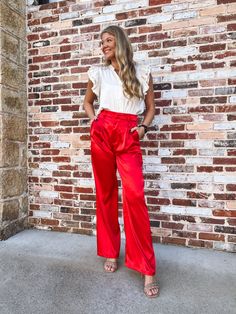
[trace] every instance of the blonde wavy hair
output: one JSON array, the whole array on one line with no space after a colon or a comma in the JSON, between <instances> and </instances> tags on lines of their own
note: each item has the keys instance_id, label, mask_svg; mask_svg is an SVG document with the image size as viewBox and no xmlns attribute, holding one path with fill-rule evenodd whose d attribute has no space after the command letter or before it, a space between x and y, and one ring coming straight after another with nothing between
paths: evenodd
<instances>
[{"instance_id":1,"label":"blonde wavy hair","mask_svg":"<svg viewBox=\"0 0 236 314\"><path fill-rule=\"evenodd\" d=\"M136 76L135 63L133 59L133 51L128 37L124 30L120 27L115 25L111 25L102 30L101 36L105 33L109 33L115 37L116 46L115 51L115 55L117 62L119 66L119 75L123 83L123 90L125 95L131 97L145 98L139 81ZM111 60L106 60L105 63L107 65L111 64Z\"/></svg>"}]
</instances>

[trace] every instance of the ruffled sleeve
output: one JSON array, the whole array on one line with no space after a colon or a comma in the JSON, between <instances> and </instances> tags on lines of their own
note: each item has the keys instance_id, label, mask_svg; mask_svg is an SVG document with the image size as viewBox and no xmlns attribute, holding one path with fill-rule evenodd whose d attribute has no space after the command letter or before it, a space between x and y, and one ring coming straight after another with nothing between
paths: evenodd
<instances>
[{"instance_id":1,"label":"ruffled sleeve","mask_svg":"<svg viewBox=\"0 0 236 314\"><path fill-rule=\"evenodd\" d=\"M99 66L91 66L88 71L88 76L91 81L92 81L93 85L92 90L97 97L99 97L100 93L100 87L101 85L99 71Z\"/></svg>"},{"instance_id":2,"label":"ruffled sleeve","mask_svg":"<svg viewBox=\"0 0 236 314\"><path fill-rule=\"evenodd\" d=\"M144 95L146 95L149 88L149 80L151 72L150 66L148 65L142 64L138 64L137 67L137 77L139 80L141 84Z\"/></svg>"}]
</instances>

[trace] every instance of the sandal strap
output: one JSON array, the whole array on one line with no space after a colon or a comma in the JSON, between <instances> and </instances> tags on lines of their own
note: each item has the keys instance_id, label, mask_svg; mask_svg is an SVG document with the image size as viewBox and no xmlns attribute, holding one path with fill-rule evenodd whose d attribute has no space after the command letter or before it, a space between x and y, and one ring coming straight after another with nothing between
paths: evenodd
<instances>
[{"instance_id":1,"label":"sandal strap","mask_svg":"<svg viewBox=\"0 0 236 314\"><path fill-rule=\"evenodd\" d=\"M159 289L159 286L157 282L152 282L154 283L150 283L144 286L144 289L145 291L155 288Z\"/></svg>"},{"instance_id":2,"label":"sandal strap","mask_svg":"<svg viewBox=\"0 0 236 314\"><path fill-rule=\"evenodd\" d=\"M110 261L106 261L105 264L106 265L116 266L115 267L117 266L117 262Z\"/></svg>"}]
</instances>

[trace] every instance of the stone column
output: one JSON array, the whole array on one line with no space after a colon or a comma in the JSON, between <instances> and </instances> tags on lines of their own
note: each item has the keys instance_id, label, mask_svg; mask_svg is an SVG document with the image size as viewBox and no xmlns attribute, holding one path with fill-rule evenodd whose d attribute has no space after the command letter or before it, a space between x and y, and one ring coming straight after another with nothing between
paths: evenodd
<instances>
[{"instance_id":1,"label":"stone column","mask_svg":"<svg viewBox=\"0 0 236 314\"><path fill-rule=\"evenodd\" d=\"M4 240L25 228L27 223L27 159L27 63L26 22L26 0L1 0L0 3L0 240Z\"/></svg>"}]
</instances>

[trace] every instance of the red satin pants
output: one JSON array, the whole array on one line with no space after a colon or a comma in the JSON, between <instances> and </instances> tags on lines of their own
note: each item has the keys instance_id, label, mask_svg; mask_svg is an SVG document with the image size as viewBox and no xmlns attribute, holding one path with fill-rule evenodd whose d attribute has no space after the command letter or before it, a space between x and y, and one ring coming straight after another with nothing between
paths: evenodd
<instances>
[{"instance_id":1,"label":"red satin pants","mask_svg":"<svg viewBox=\"0 0 236 314\"><path fill-rule=\"evenodd\" d=\"M96 188L97 222L97 255L108 258L118 258L120 249L120 230L118 220L118 185L116 173L118 168L121 179L123 191L123 209L124 227L126 239L125 254L125 265L128 267L147 275L154 275L156 267L155 264L155 257L152 242L148 212L144 196L144 183L142 169L142 155L140 147L139 137L137 131L130 132L131 127L137 126L137 116L132 114L119 113L106 110L102 110L97 119L92 122L91 129L91 149L92 163Z\"/></svg>"}]
</instances>

